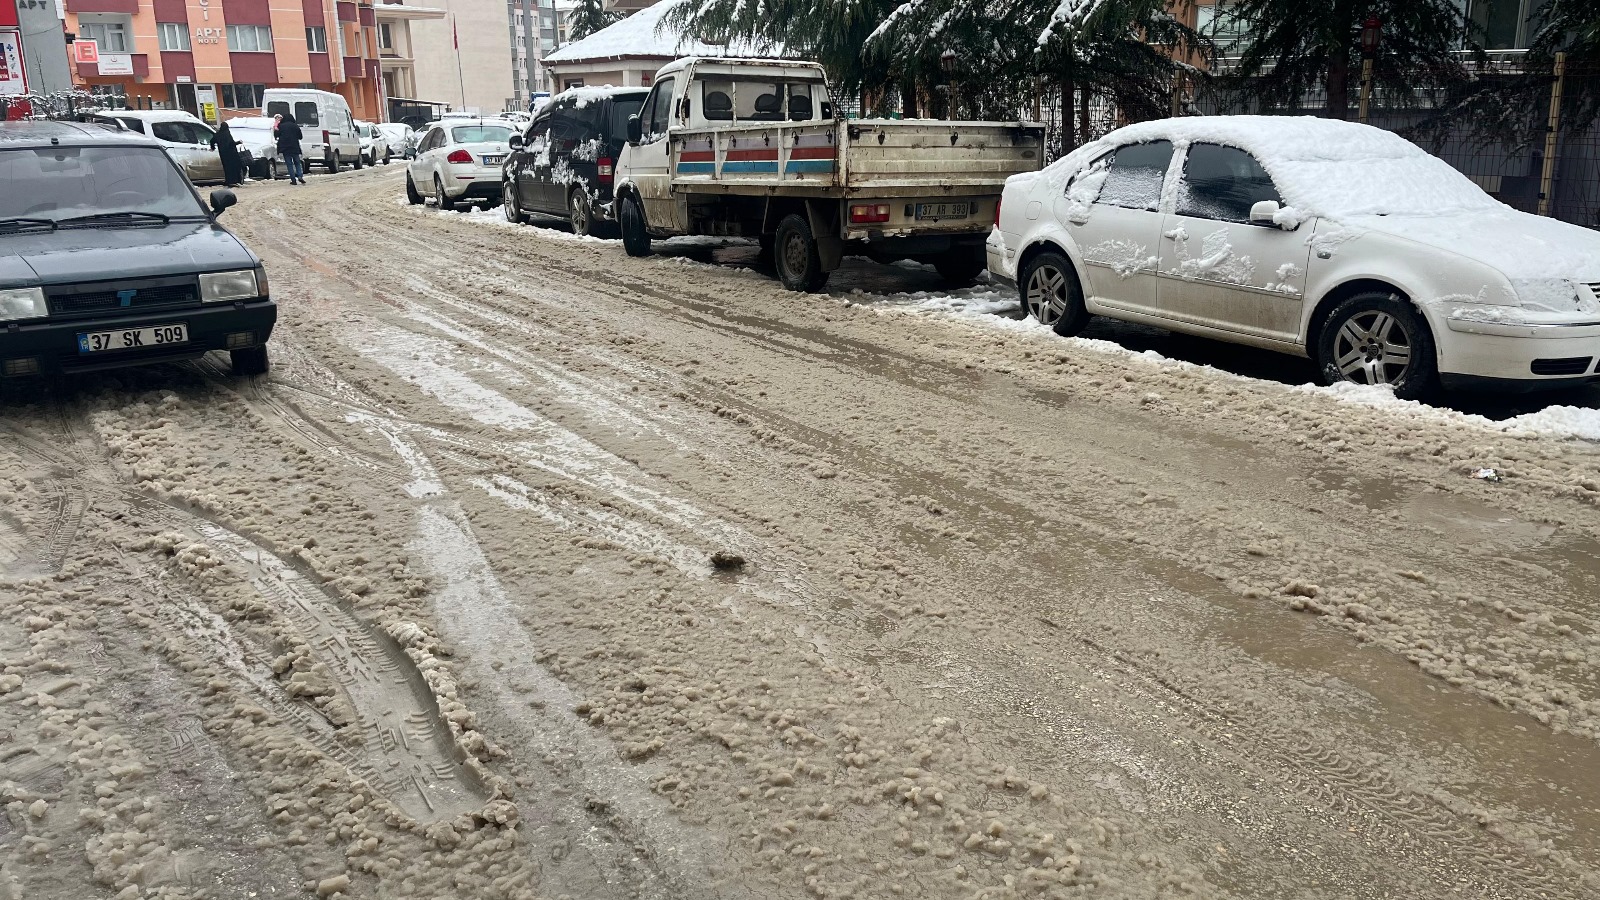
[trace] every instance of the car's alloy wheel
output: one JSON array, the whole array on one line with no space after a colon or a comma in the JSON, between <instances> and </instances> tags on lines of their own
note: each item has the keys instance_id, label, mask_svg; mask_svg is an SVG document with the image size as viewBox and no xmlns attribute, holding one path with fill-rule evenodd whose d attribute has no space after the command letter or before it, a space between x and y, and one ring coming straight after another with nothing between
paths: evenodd
<instances>
[{"instance_id":1,"label":"car's alloy wheel","mask_svg":"<svg viewBox=\"0 0 1600 900\"><path fill-rule=\"evenodd\" d=\"M1341 302L1328 316L1317 338L1316 357L1324 383L1343 381L1356 384L1392 386L1397 396L1414 399L1430 391L1438 374L1432 336L1410 303L1397 295L1373 292L1359 295Z\"/></svg>"},{"instance_id":2,"label":"car's alloy wheel","mask_svg":"<svg viewBox=\"0 0 1600 900\"><path fill-rule=\"evenodd\" d=\"M1087 324L1089 316L1083 302L1081 291L1075 272L1068 261L1058 253L1046 252L1032 259L1025 268L1020 281L1020 291L1025 313L1033 317L1059 335L1070 336L1079 333Z\"/></svg>"},{"instance_id":3,"label":"car's alloy wheel","mask_svg":"<svg viewBox=\"0 0 1600 900\"><path fill-rule=\"evenodd\" d=\"M434 190L436 206L439 210L454 210L457 206L448 198L441 178L436 174L434 180Z\"/></svg>"},{"instance_id":4,"label":"car's alloy wheel","mask_svg":"<svg viewBox=\"0 0 1600 900\"><path fill-rule=\"evenodd\" d=\"M409 171L406 172L406 194L408 202L412 205L420 205L424 203L425 199L419 192Z\"/></svg>"},{"instance_id":5,"label":"car's alloy wheel","mask_svg":"<svg viewBox=\"0 0 1600 900\"><path fill-rule=\"evenodd\" d=\"M519 200L510 180L503 181L502 192L502 209L507 220L515 224L524 225L528 224L528 217L521 212Z\"/></svg>"}]
</instances>

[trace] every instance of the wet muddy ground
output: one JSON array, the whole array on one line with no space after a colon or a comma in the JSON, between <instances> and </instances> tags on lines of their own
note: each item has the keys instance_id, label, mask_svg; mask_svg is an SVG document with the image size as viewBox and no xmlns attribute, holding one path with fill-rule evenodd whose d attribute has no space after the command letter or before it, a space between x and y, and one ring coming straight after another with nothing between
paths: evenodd
<instances>
[{"instance_id":1,"label":"wet muddy ground","mask_svg":"<svg viewBox=\"0 0 1600 900\"><path fill-rule=\"evenodd\" d=\"M267 262L281 310L270 377L239 381L220 359L84 377L0 394L0 897L891 897L1586 898L1600 894L1600 456L1591 445L1300 391L1294 362L1103 322L1088 336L1210 367L1180 366L942 313L931 271L852 262L819 297L790 294L753 270L754 248L682 246L636 261L614 245L404 206L396 171L247 187L228 222ZM1457 404L1501 417L1529 410L1505 398Z\"/></svg>"}]
</instances>

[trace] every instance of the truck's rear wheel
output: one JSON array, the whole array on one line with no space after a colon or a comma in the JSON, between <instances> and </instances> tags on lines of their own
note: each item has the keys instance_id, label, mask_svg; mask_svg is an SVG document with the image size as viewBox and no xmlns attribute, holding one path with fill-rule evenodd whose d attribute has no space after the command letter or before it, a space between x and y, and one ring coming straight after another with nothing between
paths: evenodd
<instances>
[{"instance_id":1,"label":"truck's rear wheel","mask_svg":"<svg viewBox=\"0 0 1600 900\"><path fill-rule=\"evenodd\" d=\"M982 246L958 246L934 259L934 266L945 281L954 286L970 286L987 266L986 249Z\"/></svg>"},{"instance_id":2,"label":"truck's rear wheel","mask_svg":"<svg viewBox=\"0 0 1600 900\"><path fill-rule=\"evenodd\" d=\"M649 255L651 251L651 239L646 227L645 215L638 199L630 193L621 200L621 212L620 217L623 243L626 253L631 256L640 257Z\"/></svg>"},{"instance_id":3,"label":"truck's rear wheel","mask_svg":"<svg viewBox=\"0 0 1600 900\"><path fill-rule=\"evenodd\" d=\"M775 265L779 279L790 290L808 292L819 292L827 281L828 273L823 269L815 237L806 218L797 214L790 214L780 221L776 231L774 243Z\"/></svg>"}]
</instances>

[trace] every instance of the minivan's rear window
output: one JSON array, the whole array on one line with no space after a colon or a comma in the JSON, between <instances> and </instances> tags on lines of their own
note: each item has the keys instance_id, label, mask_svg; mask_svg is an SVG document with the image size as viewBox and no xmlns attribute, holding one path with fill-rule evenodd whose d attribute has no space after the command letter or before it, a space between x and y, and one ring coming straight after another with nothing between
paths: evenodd
<instances>
[{"instance_id":1,"label":"minivan's rear window","mask_svg":"<svg viewBox=\"0 0 1600 900\"><path fill-rule=\"evenodd\" d=\"M511 131L507 126L473 125L469 126L458 126L450 130L455 143L505 142L509 140Z\"/></svg>"},{"instance_id":2,"label":"minivan's rear window","mask_svg":"<svg viewBox=\"0 0 1600 900\"><path fill-rule=\"evenodd\" d=\"M620 140L627 134L626 127L628 119L633 116L638 115L643 106L645 95L633 97L617 97L612 100L611 109L607 131L607 136L613 140Z\"/></svg>"}]
</instances>

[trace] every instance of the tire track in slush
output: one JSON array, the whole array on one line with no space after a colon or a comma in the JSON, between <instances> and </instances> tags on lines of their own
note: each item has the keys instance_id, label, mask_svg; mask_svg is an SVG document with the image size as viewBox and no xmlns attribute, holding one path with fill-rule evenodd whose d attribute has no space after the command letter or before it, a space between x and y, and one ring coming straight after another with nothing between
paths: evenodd
<instances>
[{"instance_id":1,"label":"tire track in slush","mask_svg":"<svg viewBox=\"0 0 1600 900\"><path fill-rule=\"evenodd\" d=\"M338 733L306 703L277 700L253 678L254 693L298 724L308 740L367 782L412 818L429 824L478 809L487 798L485 785L456 746L434 696L413 661L390 637L363 620L337 598L266 547L203 516L124 486L90 477L90 468L110 473L110 465L85 462L81 437L69 430L71 453L63 452L20 431L7 428L20 438L13 444L51 464L69 483L72 496L98 495L109 505L123 505L166 527L180 531L224 554L226 564L276 609L310 649L314 660L323 664L354 711L355 720ZM349 732L360 735L359 746L351 749L341 738ZM65 412L61 424L71 428Z\"/></svg>"}]
</instances>

